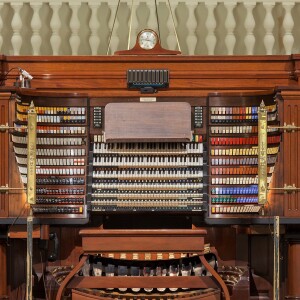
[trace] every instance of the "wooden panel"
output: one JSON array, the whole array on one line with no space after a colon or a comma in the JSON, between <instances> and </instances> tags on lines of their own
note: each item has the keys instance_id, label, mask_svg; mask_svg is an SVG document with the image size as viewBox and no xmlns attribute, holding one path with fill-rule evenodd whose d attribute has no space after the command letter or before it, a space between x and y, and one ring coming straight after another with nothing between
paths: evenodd
<instances>
[{"instance_id":1,"label":"wooden panel","mask_svg":"<svg viewBox=\"0 0 300 300\"><path fill-rule=\"evenodd\" d=\"M0 240L0 264L1 268L0 287L0 299L3 297L7 296L7 257L6 240Z\"/></svg>"},{"instance_id":2,"label":"wooden panel","mask_svg":"<svg viewBox=\"0 0 300 300\"><path fill-rule=\"evenodd\" d=\"M76 265L81 254L82 254L81 239L79 232L80 228L76 227L67 227L62 226L58 227L54 227L50 229L50 233L56 233L58 240L58 251L57 256L58 254L57 260L53 262L48 262L48 265L54 267L58 265L67 266ZM48 255L54 251L54 242L52 239L49 243L49 251Z\"/></svg>"},{"instance_id":3,"label":"wooden panel","mask_svg":"<svg viewBox=\"0 0 300 300\"><path fill-rule=\"evenodd\" d=\"M26 295L26 240L22 239L10 239L9 242L10 246L7 252L9 260L8 261L8 279L9 291L10 299L14 299L18 300L25 299ZM34 255L33 259L39 259L39 256ZM33 253L39 253L34 251L33 251Z\"/></svg>"},{"instance_id":4,"label":"wooden panel","mask_svg":"<svg viewBox=\"0 0 300 300\"><path fill-rule=\"evenodd\" d=\"M289 185L294 185L299 188L300 186L300 175L299 171L300 167L300 149L299 145L300 141L300 130L295 130L295 131L283 134L284 148L284 184ZM294 94L284 94L284 121L287 125L289 124L293 124L300 127L300 91L298 96ZM288 217L300 217L300 192L293 192L291 193L286 193L284 201L284 215Z\"/></svg>"},{"instance_id":5,"label":"wooden panel","mask_svg":"<svg viewBox=\"0 0 300 300\"><path fill-rule=\"evenodd\" d=\"M0 132L0 166L1 164L0 171L0 186L4 186L8 184L8 147L9 135L7 131L3 132ZM4 125L8 124L9 97L10 94L5 93L0 95L0 125ZM0 193L0 217L8 217L8 193Z\"/></svg>"},{"instance_id":6,"label":"wooden panel","mask_svg":"<svg viewBox=\"0 0 300 300\"><path fill-rule=\"evenodd\" d=\"M102 297L98 297L98 296L85 293L73 289L72 292L72 299L75 300L90 300L94 299L96 300L100 300L104 299ZM109 299L111 298L106 298Z\"/></svg>"},{"instance_id":7,"label":"wooden panel","mask_svg":"<svg viewBox=\"0 0 300 300\"><path fill-rule=\"evenodd\" d=\"M72 290L72 300L109 300L114 299L104 293L98 292L95 290L89 292L88 290L80 291L73 289ZM209 289L205 290L202 290L202 292L197 294L197 290L193 291L194 292L184 294L184 293L180 294L182 295L180 296L186 300L196 300L200 299L205 300L220 300L220 291L218 290L214 290ZM140 294L133 295L133 296L137 296L132 298L153 299L159 299L163 298L166 299L166 295L162 296L162 294L156 294L150 293L152 294L144 294L140 295ZM171 293L170 296L174 296ZM116 296L115 293L114 296ZM122 294L119 295L122 296Z\"/></svg>"},{"instance_id":8,"label":"wooden panel","mask_svg":"<svg viewBox=\"0 0 300 300\"><path fill-rule=\"evenodd\" d=\"M293 74L294 62L289 56L182 56L152 56L131 56L33 56L5 56L5 66L7 70L14 67L20 67L30 72L34 78L31 83L33 88L53 91L58 89L67 91L80 92L85 91L92 97L109 97L118 96L125 97L140 96L140 91L127 90L126 75L127 69L161 69L162 66L170 71L170 89L159 90L159 95L166 96L187 96L187 90L189 96L196 96L205 95L209 92L229 90L259 90L272 89L276 86L283 86L297 83L291 74ZM10 85L16 80L13 71L5 84Z\"/></svg>"},{"instance_id":9,"label":"wooden panel","mask_svg":"<svg viewBox=\"0 0 300 300\"><path fill-rule=\"evenodd\" d=\"M126 252L137 251L145 251L145 249L150 252L154 252L158 251L165 252L200 252L204 250L204 235L206 235L206 230L110 230L88 229L79 231L82 236L83 251L96 253L103 252L118 252L122 251Z\"/></svg>"},{"instance_id":10,"label":"wooden panel","mask_svg":"<svg viewBox=\"0 0 300 300\"><path fill-rule=\"evenodd\" d=\"M15 226L11 227L8 233L8 237L10 238L17 239L17 238L26 239L27 237L27 226L25 225L13 225ZM33 228L32 238L40 238L41 236L40 226L38 225L34 225Z\"/></svg>"},{"instance_id":11,"label":"wooden panel","mask_svg":"<svg viewBox=\"0 0 300 300\"><path fill-rule=\"evenodd\" d=\"M251 258L251 268L253 268L255 274L263 277L272 282L273 276L273 252L272 243L273 241L270 235L252 235L250 238L250 244L251 248L250 252Z\"/></svg>"},{"instance_id":12,"label":"wooden panel","mask_svg":"<svg viewBox=\"0 0 300 300\"><path fill-rule=\"evenodd\" d=\"M299 286L300 279L300 275L299 271L300 267L300 243L296 242L291 242L288 247L288 271L287 290L287 294L290 298L287 299L299 299L300 297L300 284Z\"/></svg>"},{"instance_id":13,"label":"wooden panel","mask_svg":"<svg viewBox=\"0 0 300 300\"><path fill-rule=\"evenodd\" d=\"M81 243L81 237L79 236L79 232L80 228L76 227L61 227L60 230L60 255L61 265L67 265L67 266L76 264L82 252Z\"/></svg>"},{"instance_id":14,"label":"wooden panel","mask_svg":"<svg viewBox=\"0 0 300 300\"><path fill-rule=\"evenodd\" d=\"M218 228L214 227L210 227L206 229L208 233L206 239L205 237L205 242L208 243L216 248L218 252L218 256L221 262L222 261L232 261L236 260L237 253L236 252L236 239L235 228L229 227ZM238 246L242 247L243 246L239 244ZM245 250L244 248L243 251Z\"/></svg>"},{"instance_id":15,"label":"wooden panel","mask_svg":"<svg viewBox=\"0 0 300 300\"><path fill-rule=\"evenodd\" d=\"M191 107L189 103L183 102L171 102L167 103L161 102L154 102L152 103L110 103L105 108L105 138L107 142L118 141L124 141L128 142L133 141L191 141Z\"/></svg>"},{"instance_id":16,"label":"wooden panel","mask_svg":"<svg viewBox=\"0 0 300 300\"><path fill-rule=\"evenodd\" d=\"M93 288L97 287L110 288L114 287L117 288L125 288L129 287L138 288L175 288L180 286L182 288L218 288L218 286L214 280L212 276L183 276L179 277L173 276L155 276L147 277L147 280L141 276L141 277L130 276L126 277L117 276L113 277L97 276L92 277L76 276L72 280L67 287L74 288Z\"/></svg>"},{"instance_id":17,"label":"wooden panel","mask_svg":"<svg viewBox=\"0 0 300 300\"><path fill-rule=\"evenodd\" d=\"M298 81L298 85L300 85L300 79L299 81L300 73L300 56L299 54L296 54L292 55L293 60L295 61L295 65L294 67L295 71L294 72L294 76L297 80Z\"/></svg>"}]
</instances>

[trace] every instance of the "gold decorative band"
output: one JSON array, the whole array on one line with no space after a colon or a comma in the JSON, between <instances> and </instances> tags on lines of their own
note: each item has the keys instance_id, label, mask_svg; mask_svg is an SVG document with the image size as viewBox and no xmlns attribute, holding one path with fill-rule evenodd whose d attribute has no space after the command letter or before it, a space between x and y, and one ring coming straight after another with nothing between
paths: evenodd
<instances>
[{"instance_id":1,"label":"gold decorative band","mask_svg":"<svg viewBox=\"0 0 300 300\"><path fill-rule=\"evenodd\" d=\"M28 137L27 160L27 170L28 168L27 175L27 202L30 204L35 204L36 202L36 143L37 121L37 114L33 103L32 101L29 109L28 112Z\"/></svg>"},{"instance_id":2,"label":"gold decorative band","mask_svg":"<svg viewBox=\"0 0 300 300\"><path fill-rule=\"evenodd\" d=\"M258 113L258 203L263 206L267 201L267 111L264 102L262 101L259 108Z\"/></svg>"}]
</instances>

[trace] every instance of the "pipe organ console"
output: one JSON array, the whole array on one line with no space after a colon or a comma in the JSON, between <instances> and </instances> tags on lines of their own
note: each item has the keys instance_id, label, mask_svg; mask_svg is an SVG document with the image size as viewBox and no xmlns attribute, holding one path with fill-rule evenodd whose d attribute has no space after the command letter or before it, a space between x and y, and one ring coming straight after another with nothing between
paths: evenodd
<instances>
[{"instance_id":1,"label":"pipe organ console","mask_svg":"<svg viewBox=\"0 0 300 300\"><path fill-rule=\"evenodd\" d=\"M262 206L258 202L258 109L261 101L265 101L269 126L267 141L267 182L271 183L281 140L281 134L275 126L279 124L276 104L273 93L254 96L208 96L206 107L203 99L194 99L195 106L191 106L189 99L177 98L178 103L171 100L157 98L155 103L140 103L133 99L127 103L115 102L104 105L102 99L91 99L91 105L87 97L77 97L73 99L65 95L42 97L20 92L16 101L15 130L12 136L13 147L22 180L26 187L27 179L27 140L26 136L27 114L30 101L34 101L37 111L37 193L37 202L33 209L35 215L64 220L67 215L81 219L87 218L87 213L98 212L169 212L207 213L208 218L235 216L261 215Z\"/></svg>"},{"instance_id":2,"label":"pipe organ console","mask_svg":"<svg viewBox=\"0 0 300 300\"><path fill-rule=\"evenodd\" d=\"M160 56L156 52L145 56L79 57L50 59L2 57L4 67L10 69L17 64L33 73L32 89L9 87L13 78L8 77L7 86L0 88L0 135L1 145L0 200L0 235L11 238L12 247L7 246L0 237L0 260L9 260L14 273L19 267L13 258L25 254L17 251L24 235L24 192L27 186L27 142L28 109L33 103L37 114L36 161L36 203L31 205L34 223L41 230L35 237L47 242L45 248L55 248L57 261L48 262L46 256L37 264L45 266L56 287L49 299L61 299L68 288L72 299L158 299L183 298L190 299L225 300L272 298L272 286L273 270L266 258L272 257L270 232L272 217L280 216L281 236L286 242L285 250L293 261L281 261L283 270L288 269L281 279L282 293L289 299L300 297L297 269L300 259L298 252L299 204L299 155L298 138L300 89L298 85L299 57L215 58L182 57L168 53ZM19 288L26 277L15 278L9 273L5 280L10 282L11 292L1 286L7 285L0 278L0 296L10 294L12 299L18 299ZM259 198L262 163L259 155L262 151L266 155L264 160L267 201L263 204ZM266 111L266 145L262 146L259 136L262 131L258 118L261 105ZM162 74L162 80L148 90L147 79L156 81L158 74ZM173 277L172 265L179 268Z\"/></svg>"}]
</instances>

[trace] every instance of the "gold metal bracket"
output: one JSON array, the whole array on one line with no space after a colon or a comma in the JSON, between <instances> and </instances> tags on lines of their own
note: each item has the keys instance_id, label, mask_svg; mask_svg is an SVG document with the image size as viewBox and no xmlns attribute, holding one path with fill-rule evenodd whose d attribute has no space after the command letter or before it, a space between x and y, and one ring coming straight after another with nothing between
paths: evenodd
<instances>
[{"instance_id":1,"label":"gold metal bracket","mask_svg":"<svg viewBox=\"0 0 300 300\"><path fill-rule=\"evenodd\" d=\"M25 188L12 188L7 186L9 185L4 185L6 186L0 186L0 193L5 193L11 190L25 190Z\"/></svg>"},{"instance_id":2,"label":"gold metal bracket","mask_svg":"<svg viewBox=\"0 0 300 300\"><path fill-rule=\"evenodd\" d=\"M267 127L270 128L272 128L283 129L285 133L286 132L294 132L295 130L299 130L300 128L300 127L295 126L295 124L294 123L290 124L288 124L284 123L284 126L279 126L273 125L275 126L271 125Z\"/></svg>"},{"instance_id":3,"label":"gold metal bracket","mask_svg":"<svg viewBox=\"0 0 300 300\"><path fill-rule=\"evenodd\" d=\"M281 190L285 192L283 193L290 193L288 194L299 191L300 189L300 188L298 188L294 185L296 184L291 185L287 185L285 184L283 188L268 188L268 190Z\"/></svg>"}]
</instances>

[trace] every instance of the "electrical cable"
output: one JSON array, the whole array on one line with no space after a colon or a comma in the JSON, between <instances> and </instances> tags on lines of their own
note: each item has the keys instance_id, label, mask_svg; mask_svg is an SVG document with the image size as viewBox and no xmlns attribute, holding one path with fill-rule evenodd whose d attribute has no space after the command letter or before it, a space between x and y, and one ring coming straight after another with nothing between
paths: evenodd
<instances>
[{"instance_id":1,"label":"electrical cable","mask_svg":"<svg viewBox=\"0 0 300 300\"><path fill-rule=\"evenodd\" d=\"M178 49L181 53L181 49L177 33L174 19L173 13L171 8L170 1L168 0L168 4L169 10L171 17L173 25L173 27L177 43L178 47Z\"/></svg>"},{"instance_id":2,"label":"electrical cable","mask_svg":"<svg viewBox=\"0 0 300 300\"><path fill-rule=\"evenodd\" d=\"M132 24L133 10L134 0L132 0L131 5L130 21L129 29L128 40L127 50L129 50L130 44L130 40L132 28Z\"/></svg>"},{"instance_id":3,"label":"electrical cable","mask_svg":"<svg viewBox=\"0 0 300 300\"><path fill-rule=\"evenodd\" d=\"M4 74L3 78L0 79L0 86L4 85L3 84L7 79L7 77L10 73L12 71L17 69L17 70L21 69L18 67L14 67L12 68L5 73L7 74Z\"/></svg>"},{"instance_id":4,"label":"electrical cable","mask_svg":"<svg viewBox=\"0 0 300 300\"><path fill-rule=\"evenodd\" d=\"M120 2L120 0L119 0L117 6L116 11L113 22L112 29L110 33L109 41L107 49L107 51L106 55L108 55L110 47L112 36L115 24L115 23L117 16L119 8Z\"/></svg>"},{"instance_id":5,"label":"electrical cable","mask_svg":"<svg viewBox=\"0 0 300 300\"><path fill-rule=\"evenodd\" d=\"M155 9L156 17L157 21L158 31L159 40L161 41L160 27L159 23L158 10L157 4L157 0L155 0Z\"/></svg>"},{"instance_id":6,"label":"electrical cable","mask_svg":"<svg viewBox=\"0 0 300 300\"><path fill-rule=\"evenodd\" d=\"M20 212L17 217L16 216L11 225L9 225L7 232L9 233L11 229L19 218L24 211L25 206L27 202L24 202L24 204L21 209ZM7 234L7 246L10 246L9 241L9 237Z\"/></svg>"}]
</instances>

